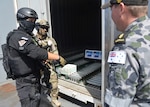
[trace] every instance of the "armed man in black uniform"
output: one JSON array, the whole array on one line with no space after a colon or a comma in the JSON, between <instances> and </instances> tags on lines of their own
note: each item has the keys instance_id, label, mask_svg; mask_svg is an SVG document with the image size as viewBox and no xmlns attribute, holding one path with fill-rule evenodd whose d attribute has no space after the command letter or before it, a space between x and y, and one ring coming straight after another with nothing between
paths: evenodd
<instances>
[{"instance_id":1,"label":"armed man in black uniform","mask_svg":"<svg viewBox=\"0 0 150 107\"><path fill-rule=\"evenodd\" d=\"M61 56L54 54L51 53L41 48L36 45L35 44L32 38L32 32L35 26L35 22L38 17L37 13L32 9L30 8L25 8L20 8L17 12L17 20L19 24L19 25L18 29L11 31L8 35L7 39L7 43L9 46L10 57L9 60L10 66L15 76L16 83L16 87L21 104L21 107L39 107L40 95L40 81L39 83L40 75L40 70L41 66L39 62L41 61L50 60L55 60L59 62L61 64L63 64L64 60Z\"/></svg>"}]
</instances>

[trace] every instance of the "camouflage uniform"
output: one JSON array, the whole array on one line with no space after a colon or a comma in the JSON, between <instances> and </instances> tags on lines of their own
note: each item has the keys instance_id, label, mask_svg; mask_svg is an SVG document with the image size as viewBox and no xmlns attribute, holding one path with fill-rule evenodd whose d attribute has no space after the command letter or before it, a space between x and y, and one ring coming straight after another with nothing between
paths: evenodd
<instances>
[{"instance_id":1,"label":"camouflage uniform","mask_svg":"<svg viewBox=\"0 0 150 107\"><path fill-rule=\"evenodd\" d=\"M124 33L124 34L119 35L117 39L115 41L115 45L109 55L108 60L108 61L110 65L110 69L108 77L108 87L106 90L105 99L105 103L109 104L109 107L150 107L150 54L150 19L146 16L139 18L130 24L126 29ZM123 56L119 56L119 54L121 55Z\"/></svg>"},{"instance_id":2,"label":"camouflage uniform","mask_svg":"<svg viewBox=\"0 0 150 107\"><path fill-rule=\"evenodd\" d=\"M45 61L47 62L46 66L47 65L49 69L48 69L50 72L50 77L46 79L49 79L49 81L51 88L49 91L50 91L51 101L53 105L54 106L55 106L59 107L61 104L58 100L58 91L59 93L58 84L58 79L57 74L55 70L55 66L52 61L48 60L50 61ZM38 45L43 48L49 51L50 52L57 54L58 54L57 44L55 40L54 39L54 38L48 36L47 33L47 31L45 35L41 35L43 34L38 32L37 33L35 37L35 39ZM45 75L45 71L41 71L42 78L44 77L44 79L46 75L47 77L47 73L45 76L44 73ZM43 32L45 31L40 31ZM48 85L47 83L46 85Z\"/></svg>"}]
</instances>

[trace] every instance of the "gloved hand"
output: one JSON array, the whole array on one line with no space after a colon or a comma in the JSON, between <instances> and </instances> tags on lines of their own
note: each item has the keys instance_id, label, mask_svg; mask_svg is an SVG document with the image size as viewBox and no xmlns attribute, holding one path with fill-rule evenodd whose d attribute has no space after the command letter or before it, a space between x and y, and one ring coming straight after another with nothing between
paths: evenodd
<instances>
[{"instance_id":1,"label":"gloved hand","mask_svg":"<svg viewBox=\"0 0 150 107\"><path fill-rule=\"evenodd\" d=\"M61 55L59 58L59 62L61 66L64 66L67 62Z\"/></svg>"}]
</instances>

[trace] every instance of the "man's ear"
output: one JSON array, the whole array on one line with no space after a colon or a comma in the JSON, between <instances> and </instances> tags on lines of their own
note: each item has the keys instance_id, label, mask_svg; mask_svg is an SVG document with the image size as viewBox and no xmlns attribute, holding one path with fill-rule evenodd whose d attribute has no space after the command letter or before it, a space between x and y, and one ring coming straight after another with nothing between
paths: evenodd
<instances>
[{"instance_id":1,"label":"man's ear","mask_svg":"<svg viewBox=\"0 0 150 107\"><path fill-rule=\"evenodd\" d=\"M120 10L121 14L125 12L125 8L126 8L124 3L121 2L119 5L120 6Z\"/></svg>"}]
</instances>

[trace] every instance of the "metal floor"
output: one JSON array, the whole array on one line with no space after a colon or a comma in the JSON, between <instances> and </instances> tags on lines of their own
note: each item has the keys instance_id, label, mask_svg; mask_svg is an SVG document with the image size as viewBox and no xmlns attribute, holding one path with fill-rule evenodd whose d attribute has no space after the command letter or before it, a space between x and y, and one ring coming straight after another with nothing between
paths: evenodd
<instances>
[{"instance_id":1,"label":"metal floor","mask_svg":"<svg viewBox=\"0 0 150 107\"><path fill-rule=\"evenodd\" d=\"M9 80L0 84L0 107L20 107L19 99L18 98L15 85L14 81Z\"/></svg>"},{"instance_id":2,"label":"metal floor","mask_svg":"<svg viewBox=\"0 0 150 107\"><path fill-rule=\"evenodd\" d=\"M0 83L0 107L21 107L18 96L17 95L15 84L15 81L10 80L6 80L6 82ZM62 94L61 94L59 98L59 100L62 104L62 106L60 107L93 107L93 105L89 104L88 105L84 103L76 101L77 100L68 97ZM42 95L41 100L40 107L52 107L52 106L48 100L47 101L46 96Z\"/></svg>"}]
</instances>

